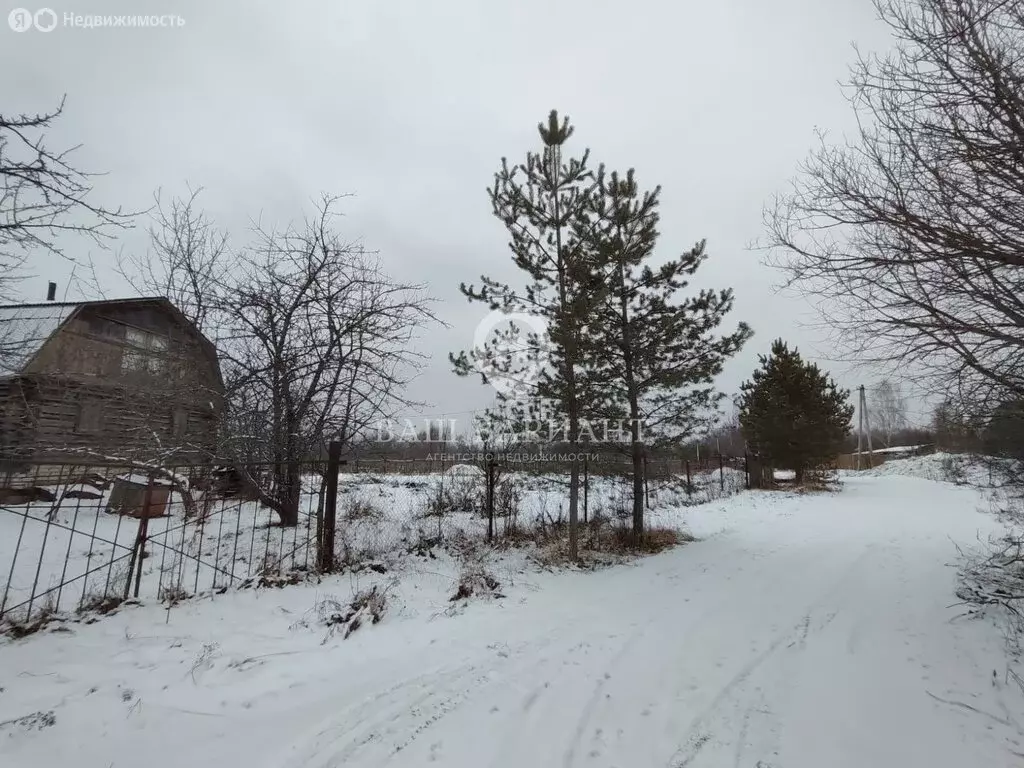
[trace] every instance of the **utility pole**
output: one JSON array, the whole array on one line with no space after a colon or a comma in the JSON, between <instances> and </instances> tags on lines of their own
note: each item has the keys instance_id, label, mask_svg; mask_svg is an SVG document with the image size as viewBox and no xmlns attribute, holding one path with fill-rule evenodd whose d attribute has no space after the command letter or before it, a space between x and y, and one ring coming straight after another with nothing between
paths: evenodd
<instances>
[{"instance_id":1,"label":"utility pole","mask_svg":"<svg viewBox=\"0 0 1024 768\"><path fill-rule=\"evenodd\" d=\"M873 465L873 453L871 429L870 418L870 411L869 411L864 387L862 384L861 389L861 394L864 423L866 433L868 453L868 466L870 469Z\"/></svg>"},{"instance_id":2,"label":"utility pole","mask_svg":"<svg viewBox=\"0 0 1024 768\"><path fill-rule=\"evenodd\" d=\"M857 458L857 468L859 471L862 467L862 454L863 438L866 433L868 454L867 465L869 469L873 464L873 452L870 419L866 396L865 386L860 384L859 391L859 408Z\"/></svg>"},{"instance_id":3,"label":"utility pole","mask_svg":"<svg viewBox=\"0 0 1024 768\"><path fill-rule=\"evenodd\" d=\"M859 394L858 413L857 451L856 468L859 471L862 467L862 444L864 421L864 408L865 396L864 387L862 384L858 389Z\"/></svg>"}]
</instances>

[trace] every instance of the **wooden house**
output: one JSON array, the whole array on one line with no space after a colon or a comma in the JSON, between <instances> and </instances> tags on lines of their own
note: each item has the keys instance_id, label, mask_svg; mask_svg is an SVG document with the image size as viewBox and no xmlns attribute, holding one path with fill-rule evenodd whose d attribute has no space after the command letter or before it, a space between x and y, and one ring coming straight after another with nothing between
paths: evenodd
<instances>
[{"instance_id":1,"label":"wooden house","mask_svg":"<svg viewBox=\"0 0 1024 768\"><path fill-rule=\"evenodd\" d=\"M55 302L0 306L0 458L6 475L38 472L41 465L53 467L76 465L85 470L89 462L155 462L167 467L208 457L215 451L224 388L214 345L165 297L67 303Z\"/></svg>"}]
</instances>

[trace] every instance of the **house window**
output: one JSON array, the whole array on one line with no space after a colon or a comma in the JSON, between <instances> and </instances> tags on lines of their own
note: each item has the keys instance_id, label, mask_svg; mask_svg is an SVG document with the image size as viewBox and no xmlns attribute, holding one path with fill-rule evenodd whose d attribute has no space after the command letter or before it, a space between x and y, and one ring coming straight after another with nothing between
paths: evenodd
<instances>
[{"instance_id":1,"label":"house window","mask_svg":"<svg viewBox=\"0 0 1024 768\"><path fill-rule=\"evenodd\" d=\"M102 423L103 412L102 405L97 402L83 402L78 405L78 411L75 429L77 433L94 433L100 431Z\"/></svg>"},{"instance_id":2,"label":"house window","mask_svg":"<svg viewBox=\"0 0 1024 768\"><path fill-rule=\"evenodd\" d=\"M155 374L164 373L167 367L167 359L168 339L163 336L133 328L126 328L126 338L127 345L122 352L122 369L126 371L144 371Z\"/></svg>"},{"instance_id":3,"label":"house window","mask_svg":"<svg viewBox=\"0 0 1024 768\"><path fill-rule=\"evenodd\" d=\"M95 335L115 339L124 338L124 326L118 323L111 321L104 317L96 315L88 317L87 324L89 332Z\"/></svg>"}]
</instances>

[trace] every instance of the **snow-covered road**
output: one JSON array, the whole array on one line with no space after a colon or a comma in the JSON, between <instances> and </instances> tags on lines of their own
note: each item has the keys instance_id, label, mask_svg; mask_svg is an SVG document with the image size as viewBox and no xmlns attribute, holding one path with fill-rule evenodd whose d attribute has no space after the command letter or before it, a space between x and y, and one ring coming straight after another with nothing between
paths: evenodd
<instances>
[{"instance_id":1,"label":"snow-covered road","mask_svg":"<svg viewBox=\"0 0 1024 768\"><path fill-rule=\"evenodd\" d=\"M456 768L555 766L738 768L948 768L1024 765L1024 691L1007 678L1003 639L991 623L954 618L955 543L969 544L997 529L972 490L906 477L863 477L848 480L843 493L818 495L747 494L687 515L702 541L640 562L595 573L518 574L501 602L471 603L460 616L443 616L445 575L424 569L418 584L403 586L404 614L342 640L295 625L312 598L300 588L232 596L175 610L168 625L157 607L129 610L94 625L0 647L0 720L53 710L56 723L41 730L14 724L0 730L0 764L14 768L233 765L302 768L441 765Z\"/></svg>"}]
</instances>

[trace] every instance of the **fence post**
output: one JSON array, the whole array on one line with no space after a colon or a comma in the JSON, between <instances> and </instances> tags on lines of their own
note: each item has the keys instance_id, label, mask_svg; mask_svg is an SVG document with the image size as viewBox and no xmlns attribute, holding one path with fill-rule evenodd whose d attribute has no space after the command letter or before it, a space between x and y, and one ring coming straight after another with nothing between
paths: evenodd
<instances>
[{"instance_id":1,"label":"fence post","mask_svg":"<svg viewBox=\"0 0 1024 768\"><path fill-rule=\"evenodd\" d=\"M691 468L690 461L686 460L685 464L686 478L686 490L688 497L692 495L693 487L692 489Z\"/></svg>"},{"instance_id":2,"label":"fence post","mask_svg":"<svg viewBox=\"0 0 1024 768\"><path fill-rule=\"evenodd\" d=\"M146 555L145 549L148 538L148 522L149 516L147 512L143 517L141 521L137 541L137 561L133 597L138 599L140 592L140 585L142 576L143 560ZM132 580L129 572L128 583L130 584Z\"/></svg>"},{"instance_id":3,"label":"fence post","mask_svg":"<svg viewBox=\"0 0 1024 768\"><path fill-rule=\"evenodd\" d=\"M648 463L646 454L643 458L643 472L644 494L644 510L649 508L648 472Z\"/></svg>"},{"instance_id":4,"label":"fence post","mask_svg":"<svg viewBox=\"0 0 1024 768\"><path fill-rule=\"evenodd\" d=\"M487 538L488 542L492 542L494 537L494 509L495 481L496 461L493 454L487 454L486 459L486 503L488 519L488 529Z\"/></svg>"},{"instance_id":5,"label":"fence post","mask_svg":"<svg viewBox=\"0 0 1024 768\"><path fill-rule=\"evenodd\" d=\"M720 489L723 495L725 491L724 472L724 459L723 455L719 452L720 474Z\"/></svg>"},{"instance_id":6,"label":"fence post","mask_svg":"<svg viewBox=\"0 0 1024 768\"><path fill-rule=\"evenodd\" d=\"M749 453L745 451L744 458L745 487L749 490L751 488L750 479L749 457Z\"/></svg>"},{"instance_id":7,"label":"fence post","mask_svg":"<svg viewBox=\"0 0 1024 768\"><path fill-rule=\"evenodd\" d=\"M331 441L328 450L327 475L323 533L320 556L322 572L329 573L334 569L334 554L337 506L338 484L338 477L340 469L342 443L337 441Z\"/></svg>"},{"instance_id":8,"label":"fence post","mask_svg":"<svg viewBox=\"0 0 1024 768\"><path fill-rule=\"evenodd\" d=\"M588 507L589 485L589 471L588 454L585 454L583 467L584 471L583 518L584 525L588 523Z\"/></svg>"},{"instance_id":9,"label":"fence post","mask_svg":"<svg viewBox=\"0 0 1024 768\"><path fill-rule=\"evenodd\" d=\"M318 500L316 515L315 546L315 568L321 571L323 564L323 559L325 528L324 521L328 479L326 469L325 469Z\"/></svg>"},{"instance_id":10,"label":"fence post","mask_svg":"<svg viewBox=\"0 0 1024 768\"><path fill-rule=\"evenodd\" d=\"M130 594L137 598L139 594L145 544L148 531L148 521L152 500L152 494L154 482L154 476L150 474L143 503L142 512L135 542L130 559L123 596L124 601L128 599ZM133 575L135 584L132 592Z\"/></svg>"}]
</instances>

